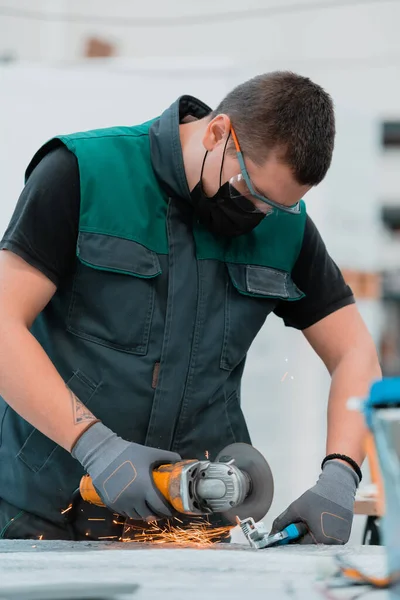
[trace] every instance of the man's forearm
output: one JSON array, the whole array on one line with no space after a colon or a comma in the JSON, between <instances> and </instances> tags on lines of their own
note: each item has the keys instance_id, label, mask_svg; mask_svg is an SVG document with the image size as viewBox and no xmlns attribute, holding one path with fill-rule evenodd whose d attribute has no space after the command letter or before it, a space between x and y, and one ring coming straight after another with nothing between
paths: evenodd
<instances>
[{"instance_id":1,"label":"man's forearm","mask_svg":"<svg viewBox=\"0 0 400 600\"><path fill-rule=\"evenodd\" d=\"M77 439L96 419L92 413L87 409L66 385L41 346L24 325L8 319L7 323L0 324L0 393L8 404L27 421L44 434L69 451Z\"/></svg>"},{"instance_id":2,"label":"man's forearm","mask_svg":"<svg viewBox=\"0 0 400 600\"><path fill-rule=\"evenodd\" d=\"M328 421L327 454L338 453L347 455L361 465L365 456L364 446L366 430L365 420L362 414L356 411L350 411L347 407L347 402L350 397L364 397L368 395L370 386L373 381L381 378L381 371L378 359L373 349L367 355L364 349L360 350L354 349L343 357L332 374L332 379L328 409Z\"/></svg>"}]
</instances>

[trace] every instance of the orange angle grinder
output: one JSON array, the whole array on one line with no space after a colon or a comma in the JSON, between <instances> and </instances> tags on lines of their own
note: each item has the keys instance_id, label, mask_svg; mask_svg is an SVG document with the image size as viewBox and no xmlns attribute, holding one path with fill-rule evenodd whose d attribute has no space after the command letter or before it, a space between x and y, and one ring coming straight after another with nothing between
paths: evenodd
<instances>
[{"instance_id":1,"label":"orange angle grinder","mask_svg":"<svg viewBox=\"0 0 400 600\"><path fill-rule=\"evenodd\" d=\"M250 517L259 522L267 513L272 503L274 488L272 472L267 462L260 452L250 445L242 443L236 443L228 446L221 451L213 462L206 460L185 460L172 464L162 465L153 471L154 484L167 501L177 512L188 515L206 515L212 513L219 513L226 517L231 523L236 524L236 517L243 519ZM79 489L83 500L99 506L105 506L93 485L90 475L86 475L81 480Z\"/></svg>"}]
</instances>

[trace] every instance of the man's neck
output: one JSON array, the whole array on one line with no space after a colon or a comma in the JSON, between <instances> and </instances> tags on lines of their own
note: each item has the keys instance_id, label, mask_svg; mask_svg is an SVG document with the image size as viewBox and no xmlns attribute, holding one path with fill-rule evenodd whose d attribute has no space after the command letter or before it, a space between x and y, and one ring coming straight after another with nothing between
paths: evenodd
<instances>
[{"instance_id":1,"label":"man's neck","mask_svg":"<svg viewBox=\"0 0 400 600\"><path fill-rule=\"evenodd\" d=\"M201 165L204 157L205 150L202 146L202 140L204 131L207 125L205 119L197 120L193 117L189 117L191 121L182 123L179 127L180 139L182 150L183 159L188 186L191 192L200 180Z\"/></svg>"}]
</instances>

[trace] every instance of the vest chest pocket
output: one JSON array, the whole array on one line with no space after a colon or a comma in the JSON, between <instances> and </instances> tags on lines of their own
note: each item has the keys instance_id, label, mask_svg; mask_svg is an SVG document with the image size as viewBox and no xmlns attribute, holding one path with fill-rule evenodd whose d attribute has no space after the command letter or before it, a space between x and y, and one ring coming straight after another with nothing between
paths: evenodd
<instances>
[{"instance_id":1,"label":"vest chest pocket","mask_svg":"<svg viewBox=\"0 0 400 600\"><path fill-rule=\"evenodd\" d=\"M226 285L224 335L220 365L221 369L232 370L244 359L254 339L264 323L266 318L274 309L280 300L291 301L301 299L304 295L294 283L289 273L268 267L227 263L228 276Z\"/></svg>"},{"instance_id":2,"label":"vest chest pocket","mask_svg":"<svg viewBox=\"0 0 400 600\"><path fill-rule=\"evenodd\" d=\"M145 355L148 347L155 299L155 284L157 276L162 274L158 255L140 244L133 241L105 235L80 232L78 237L77 254L78 258L69 311L67 328L73 334L99 344L118 350L139 355Z\"/></svg>"}]
</instances>

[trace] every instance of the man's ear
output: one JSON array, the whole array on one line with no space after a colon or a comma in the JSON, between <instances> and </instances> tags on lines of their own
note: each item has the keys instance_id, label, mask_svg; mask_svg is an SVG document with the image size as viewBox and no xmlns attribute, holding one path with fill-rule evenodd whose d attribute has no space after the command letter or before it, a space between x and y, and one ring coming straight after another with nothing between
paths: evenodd
<instances>
[{"instance_id":1,"label":"man's ear","mask_svg":"<svg viewBox=\"0 0 400 600\"><path fill-rule=\"evenodd\" d=\"M220 145L225 144L226 140L229 135L230 131L231 123L229 116L225 114L219 114L212 119L208 124L203 138L203 144L206 150L210 152Z\"/></svg>"}]
</instances>

